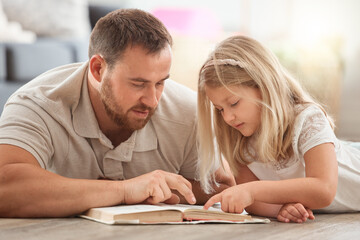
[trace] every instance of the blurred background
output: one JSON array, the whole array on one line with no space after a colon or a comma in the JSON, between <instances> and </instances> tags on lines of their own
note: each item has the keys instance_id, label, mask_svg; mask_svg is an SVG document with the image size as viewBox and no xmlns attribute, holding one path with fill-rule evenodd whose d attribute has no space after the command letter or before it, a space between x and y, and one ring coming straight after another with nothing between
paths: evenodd
<instances>
[{"instance_id":1,"label":"blurred background","mask_svg":"<svg viewBox=\"0 0 360 240\"><path fill-rule=\"evenodd\" d=\"M23 14L26 22L41 9L48 17L42 17L41 25L55 17L56 13L63 13L60 18L52 23L50 28L54 30L56 25L63 23L62 29L70 24L74 29L64 31L59 35L54 34L47 36L22 24L19 27L27 40L27 44L37 42L45 38L57 38L69 43L69 39L86 39L80 44L83 48L72 61L79 61L86 60L87 38L93 23L78 24L69 14L78 20L80 15L87 21L88 14L86 6L101 6L108 9L117 8L139 8L150 12L162 20L172 34L174 39L173 54L174 58L171 73L171 78L195 90L199 69L216 43L234 34L243 34L254 38L261 42L275 52L282 62L314 97L324 104L336 123L336 133L339 138L356 141L360 141L360 16L360 1L356 0L227 0L220 1L204 0L185 0L179 1L151 0L34 0L0 0L2 4L8 22L19 22L16 18ZM0 73L6 71L8 75L2 74L4 79L10 79L15 69L8 66L1 67L1 40L5 45L19 40L14 37L5 39L0 14ZM24 10L24 5L29 6L29 2L38 5L34 12ZM73 7L66 11L60 6L69 8L70 4L75 4L79 7ZM14 3L22 3L22 7L15 10ZM54 2L53 6L48 2Z\"/></svg>"}]
</instances>

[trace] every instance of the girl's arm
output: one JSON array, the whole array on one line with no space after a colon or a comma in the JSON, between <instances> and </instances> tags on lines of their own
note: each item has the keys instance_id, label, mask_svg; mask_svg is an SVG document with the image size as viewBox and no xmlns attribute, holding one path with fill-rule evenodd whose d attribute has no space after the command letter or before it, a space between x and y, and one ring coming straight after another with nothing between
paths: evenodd
<instances>
[{"instance_id":1,"label":"girl's arm","mask_svg":"<svg viewBox=\"0 0 360 240\"><path fill-rule=\"evenodd\" d=\"M336 194L337 182L337 165L336 156L333 144L329 143L325 143L317 146L309 150L304 156L305 162L306 178L300 178L275 181L246 181L250 177L238 174L244 183L225 190L209 199L205 205L205 209L217 202L221 202L223 210L229 212L240 212L249 206L250 213L254 203L259 202L270 204L300 203L305 207L311 209L317 209L326 207L332 202Z\"/></svg>"},{"instance_id":2,"label":"girl's arm","mask_svg":"<svg viewBox=\"0 0 360 240\"><path fill-rule=\"evenodd\" d=\"M264 202L255 201L252 205L248 206L245 210L250 214L259 215L267 217L276 217L282 205L264 203ZM259 180L253 172L245 165L241 165L238 172L236 179L236 184L244 184L249 182L258 181L260 181Z\"/></svg>"},{"instance_id":3,"label":"girl's arm","mask_svg":"<svg viewBox=\"0 0 360 240\"><path fill-rule=\"evenodd\" d=\"M313 219L315 218L311 210L306 208L300 203L279 205L280 204L270 204L262 202L256 201L245 209L249 213L255 215L259 215L267 217L277 218L280 222L295 222L300 223L304 222L308 219ZM239 168L238 176L236 179L236 184L241 184L253 181L260 181L251 170L247 166L243 165Z\"/></svg>"},{"instance_id":4,"label":"girl's arm","mask_svg":"<svg viewBox=\"0 0 360 240\"><path fill-rule=\"evenodd\" d=\"M271 204L257 201L244 209L249 213L255 215L259 215L267 217L277 218L280 222L295 222L300 223L304 222L308 219L315 219L314 215L310 209L306 208L300 203L290 203L282 205L276 204ZM236 179L236 184L242 184L248 182L255 181L259 180L251 170L247 166L244 165L240 166L238 177Z\"/></svg>"}]
</instances>

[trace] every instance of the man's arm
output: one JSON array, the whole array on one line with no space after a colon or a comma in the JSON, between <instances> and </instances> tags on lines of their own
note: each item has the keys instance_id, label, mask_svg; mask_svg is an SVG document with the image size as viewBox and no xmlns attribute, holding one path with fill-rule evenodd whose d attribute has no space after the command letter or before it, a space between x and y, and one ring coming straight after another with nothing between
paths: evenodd
<instances>
[{"instance_id":1,"label":"man's arm","mask_svg":"<svg viewBox=\"0 0 360 240\"><path fill-rule=\"evenodd\" d=\"M34 217L67 216L79 213L95 205L106 205L117 204L121 202L120 186L116 182L106 181L71 179L63 177L42 169L33 155L21 148L9 145L0 145L0 216L5 217Z\"/></svg>"},{"instance_id":2,"label":"man's arm","mask_svg":"<svg viewBox=\"0 0 360 240\"><path fill-rule=\"evenodd\" d=\"M164 201L173 197L171 190L177 190L186 198L189 203L194 203L194 197L191 190L191 184L181 176L161 171L155 171L129 180L121 181L75 179L67 178L50 172L41 168L34 156L25 150L16 146L0 144L0 217L62 217L78 214L92 207L110 206L120 204L133 204L145 201L155 203Z\"/></svg>"}]
</instances>

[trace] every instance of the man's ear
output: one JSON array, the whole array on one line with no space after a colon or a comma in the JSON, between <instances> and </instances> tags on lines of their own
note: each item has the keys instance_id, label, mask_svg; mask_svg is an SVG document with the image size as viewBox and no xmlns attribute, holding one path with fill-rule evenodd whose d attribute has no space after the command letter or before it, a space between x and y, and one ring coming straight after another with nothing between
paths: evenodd
<instances>
[{"instance_id":1,"label":"man's ear","mask_svg":"<svg viewBox=\"0 0 360 240\"><path fill-rule=\"evenodd\" d=\"M101 56L97 54L91 57L89 61L89 70L93 78L94 79L98 82L100 83L102 78L103 73L104 74L106 67L106 63L102 56Z\"/></svg>"}]
</instances>

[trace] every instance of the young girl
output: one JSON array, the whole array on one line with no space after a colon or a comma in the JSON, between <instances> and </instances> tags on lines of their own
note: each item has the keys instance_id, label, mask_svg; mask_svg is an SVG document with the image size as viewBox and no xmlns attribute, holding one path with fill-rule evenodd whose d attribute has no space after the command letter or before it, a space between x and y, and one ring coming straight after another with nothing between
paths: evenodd
<instances>
[{"instance_id":1,"label":"young girl","mask_svg":"<svg viewBox=\"0 0 360 240\"><path fill-rule=\"evenodd\" d=\"M360 151L337 139L333 131L334 124L321 106L313 100L285 70L274 55L257 41L243 36L233 36L220 43L203 66L200 72L198 90L198 118L200 157L200 180L205 191L211 192L210 184L214 182L213 170L220 164L218 160L221 156L227 160L236 178L237 185L229 188L209 199L204 208L206 209L215 203L220 201L223 211L241 213L244 209L251 214L269 217L275 217L282 222L302 222L314 218L312 210L323 212L347 212L360 210ZM217 155L214 149L220 150Z\"/></svg>"}]
</instances>

